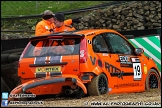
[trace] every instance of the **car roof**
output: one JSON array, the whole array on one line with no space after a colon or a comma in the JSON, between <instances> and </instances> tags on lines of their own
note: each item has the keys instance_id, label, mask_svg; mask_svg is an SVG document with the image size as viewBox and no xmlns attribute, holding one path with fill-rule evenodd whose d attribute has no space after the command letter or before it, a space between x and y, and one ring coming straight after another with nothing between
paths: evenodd
<instances>
[{"instance_id":1,"label":"car roof","mask_svg":"<svg viewBox=\"0 0 162 108\"><path fill-rule=\"evenodd\" d=\"M80 37L90 36L92 34L96 34L96 35L103 32L111 32L119 34L117 31L109 29L87 29L85 30L77 30L68 32L54 33L46 35L36 36L31 37L30 40L33 40L38 39L38 40L43 38L47 38L50 37L51 39L51 36L73 36L77 37L75 36Z\"/></svg>"},{"instance_id":2,"label":"car roof","mask_svg":"<svg viewBox=\"0 0 162 108\"><path fill-rule=\"evenodd\" d=\"M89 36L89 34L95 33L96 35L103 32L111 32L120 34L116 31L111 29L89 29L85 30L82 30L74 32L77 34L84 34L85 36Z\"/></svg>"}]
</instances>

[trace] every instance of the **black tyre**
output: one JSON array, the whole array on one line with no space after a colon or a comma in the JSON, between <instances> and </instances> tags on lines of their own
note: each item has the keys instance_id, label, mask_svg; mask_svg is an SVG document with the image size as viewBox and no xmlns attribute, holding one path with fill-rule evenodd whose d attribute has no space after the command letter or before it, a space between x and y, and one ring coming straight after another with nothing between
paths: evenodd
<instances>
[{"instance_id":1,"label":"black tyre","mask_svg":"<svg viewBox=\"0 0 162 108\"><path fill-rule=\"evenodd\" d=\"M11 54L8 56L8 62L11 63L19 60L20 56L21 55Z\"/></svg>"},{"instance_id":2,"label":"black tyre","mask_svg":"<svg viewBox=\"0 0 162 108\"><path fill-rule=\"evenodd\" d=\"M10 53L12 54L19 55L19 56L23 53L21 52L13 52L15 53Z\"/></svg>"},{"instance_id":3,"label":"black tyre","mask_svg":"<svg viewBox=\"0 0 162 108\"><path fill-rule=\"evenodd\" d=\"M23 52L24 48L17 48L19 49L15 49L3 51L2 50L1 54L9 54L19 52Z\"/></svg>"},{"instance_id":4,"label":"black tyre","mask_svg":"<svg viewBox=\"0 0 162 108\"><path fill-rule=\"evenodd\" d=\"M89 85L87 86L88 90L88 94L91 96L97 96L102 94L106 94L108 91L108 82L106 76L103 74L101 74L93 78L91 82L87 84Z\"/></svg>"},{"instance_id":5,"label":"black tyre","mask_svg":"<svg viewBox=\"0 0 162 108\"><path fill-rule=\"evenodd\" d=\"M76 94L76 98L79 99L83 97L85 95L83 90L81 89L83 88L78 87L78 90Z\"/></svg>"},{"instance_id":6,"label":"black tyre","mask_svg":"<svg viewBox=\"0 0 162 108\"><path fill-rule=\"evenodd\" d=\"M146 78L146 91L150 91L150 89L159 88L160 89L161 88L161 84L160 77L157 71L153 69L151 69L148 74Z\"/></svg>"},{"instance_id":7,"label":"black tyre","mask_svg":"<svg viewBox=\"0 0 162 108\"><path fill-rule=\"evenodd\" d=\"M15 88L17 85L20 79L17 74L17 68L18 70L17 66L18 68L18 62L12 62L14 63L9 63L5 65L2 65L1 68L1 76L6 84L11 90Z\"/></svg>"},{"instance_id":8,"label":"black tyre","mask_svg":"<svg viewBox=\"0 0 162 108\"><path fill-rule=\"evenodd\" d=\"M1 78L1 93L4 92L9 92L10 94L11 90L4 81L2 77Z\"/></svg>"},{"instance_id":9,"label":"black tyre","mask_svg":"<svg viewBox=\"0 0 162 108\"><path fill-rule=\"evenodd\" d=\"M9 63L8 62L8 60L9 54L1 54L1 64Z\"/></svg>"}]
</instances>

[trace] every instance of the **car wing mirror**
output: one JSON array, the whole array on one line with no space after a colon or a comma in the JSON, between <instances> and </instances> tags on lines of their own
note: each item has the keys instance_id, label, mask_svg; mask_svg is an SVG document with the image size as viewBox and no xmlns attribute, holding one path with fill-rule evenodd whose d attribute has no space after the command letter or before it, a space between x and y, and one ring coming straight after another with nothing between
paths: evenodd
<instances>
[{"instance_id":1,"label":"car wing mirror","mask_svg":"<svg viewBox=\"0 0 162 108\"><path fill-rule=\"evenodd\" d=\"M144 52L143 48L135 48L135 52L137 55L141 55L143 52L144 54Z\"/></svg>"}]
</instances>

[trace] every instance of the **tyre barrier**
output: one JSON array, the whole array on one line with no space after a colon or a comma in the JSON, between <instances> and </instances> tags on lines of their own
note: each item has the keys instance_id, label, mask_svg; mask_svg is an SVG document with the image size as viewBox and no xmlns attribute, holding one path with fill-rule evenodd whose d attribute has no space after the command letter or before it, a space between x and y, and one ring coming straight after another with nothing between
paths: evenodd
<instances>
[{"instance_id":1,"label":"tyre barrier","mask_svg":"<svg viewBox=\"0 0 162 108\"><path fill-rule=\"evenodd\" d=\"M15 54L1 54L1 64L11 63L19 60L20 56L21 55Z\"/></svg>"},{"instance_id":2,"label":"tyre barrier","mask_svg":"<svg viewBox=\"0 0 162 108\"><path fill-rule=\"evenodd\" d=\"M8 58L10 54L1 54L1 64L6 63L8 63Z\"/></svg>"},{"instance_id":3,"label":"tyre barrier","mask_svg":"<svg viewBox=\"0 0 162 108\"><path fill-rule=\"evenodd\" d=\"M8 62L11 63L19 60L20 56L21 55L11 54L10 54L8 58Z\"/></svg>"},{"instance_id":4,"label":"tyre barrier","mask_svg":"<svg viewBox=\"0 0 162 108\"><path fill-rule=\"evenodd\" d=\"M15 53L19 52L17 53L23 52L24 48L17 48L19 49L15 49L3 51L2 50L1 54L7 54Z\"/></svg>"},{"instance_id":5,"label":"tyre barrier","mask_svg":"<svg viewBox=\"0 0 162 108\"><path fill-rule=\"evenodd\" d=\"M12 88L13 89L18 84L19 80L18 76L17 75L17 63L23 50L25 49L23 48L19 48L21 49L17 49L5 51L1 52L1 93L4 92L10 92Z\"/></svg>"},{"instance_id":6,"label":"tyre barrier","mask_svg":"<svg viewBox=\"0 0 162 108\"><path fill-rule=\"evenodd\" d=\"M4 92L9 92L10 94L11 90L4 81L2 77L1 78L1 93Z\"/></svg>"},{"instance_id":7,"label":"tyre barrier","mask_svg":"<svg viewBox=\"0 0 162 108\"><path fill-rule=\"evenodd\" d=\"M17 71L18 69L18 61L16 61L14 62L1 65L1 92L3 90L7 91L5 90L10 90L11 88L11 90L15 88L18 84L20 80L20 77L19 79ZM5 89L2 89L2 85L4 88Z\"/></svg>"}]
</instances>

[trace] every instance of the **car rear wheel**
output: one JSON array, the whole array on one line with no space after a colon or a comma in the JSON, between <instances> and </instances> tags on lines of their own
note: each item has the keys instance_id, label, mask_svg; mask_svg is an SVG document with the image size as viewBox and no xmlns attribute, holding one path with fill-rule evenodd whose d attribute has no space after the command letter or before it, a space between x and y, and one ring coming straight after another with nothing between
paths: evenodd
<instances>
[{"instance_id":1,"label":"car rear wheel","mask_svg":"<svg viewBox=\"0 0 162 108\"><path fill-rule=\"evenodd\" d=\"M153 69L151 69L148 74L146 80L146 91L150 91L150 89L161 88L161 84L160 77L157 71Z\"/></svg>"},{"instance_id":2,"label":"car rear wheel","mask_svg":"<svg viewBox=\"0 0 162 108\"><path fill-rule=\"evenodd\" d=\"M101 74L93 78L91 82L87 84L89 85L87 86L88 90L88 94L92 96L97 96L102 94L106 94L108 91L108 82L106 76L103 74Z\"/></svg>"}]
</instances>

